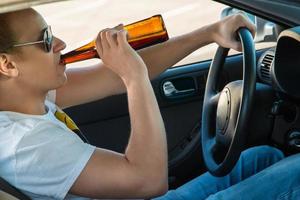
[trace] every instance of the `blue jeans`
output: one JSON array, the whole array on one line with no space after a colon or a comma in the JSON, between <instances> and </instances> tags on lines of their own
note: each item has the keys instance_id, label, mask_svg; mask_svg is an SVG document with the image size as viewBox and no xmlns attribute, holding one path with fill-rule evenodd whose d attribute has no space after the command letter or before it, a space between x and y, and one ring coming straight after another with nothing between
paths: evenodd
<instances>
[{"instance_id":1,"label":"blue jeans","mask_svg":"<svg viewBox=\"0 0 300 200\"><path fill-rule=\"evenodd\" d=\"M243 152L242 153L239 160L233 170L227 175L223 177L213 177L210 173L206 173L198 177L175 190L171 190L165 195L154 199L157 200L195 200L208 199L206 200L232 199L236 200L240 199L244 200L257 199L271 200L278 199L300 199L300 156L296 155L283 159L284 157L282 152L275 148L267 146L261 146L248 149Z\"/></svg>"}]
</instances>

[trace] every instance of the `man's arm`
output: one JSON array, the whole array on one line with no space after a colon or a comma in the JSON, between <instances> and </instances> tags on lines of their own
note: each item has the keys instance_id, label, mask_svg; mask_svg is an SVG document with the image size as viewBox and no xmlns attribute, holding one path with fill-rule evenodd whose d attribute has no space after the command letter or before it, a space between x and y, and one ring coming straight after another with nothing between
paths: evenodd
<instances>
[{"instance_id":1,"label":"man's arm","mask_svg":"<svg viewBox=\"0 0 300 200\"><path fill-rule=\"evenodd\" d=\"M146 66L143 61L128 44L126 40L126 36L124 31L118 32L117 37L118 44L112 36L109 31L103 31L97 40L97 49L107 67L116 73L124 83L128 94L128 100L131 125L131 133L128 145L125 154L121 154L101 149L96 149L86 166L72 187L70 193L77 195L93 198L147 198L163 194L168 190L167 148L165 131L162 119L148 75Z\"/></svg>"},{"instance_id":2,"label":"man's arm","mask_svg":"<svg viewBox=\"0 0 300 200\"><path fill-rule=\"evenodd\" d=\"M215 42L222 46L232 48L236 50L241 50L241 45L235 38L237 29L240 27L248 27L255 35L255 27L241 15L237 15L228 17L219 22L201 28L189 33L176 37L172 38L166 42L143 49L138 52L146 64L147 65L150 79L154 78L161 73L194 51L210 43ZM125 92L125 88L123 83L119 77L113 72L102 64L83 68L71 69L67 71L68 81L65 85L57 90L57 96L56 103L63 108L81 104L104 98L113 95Z\"/></svg>"}]
</instances>

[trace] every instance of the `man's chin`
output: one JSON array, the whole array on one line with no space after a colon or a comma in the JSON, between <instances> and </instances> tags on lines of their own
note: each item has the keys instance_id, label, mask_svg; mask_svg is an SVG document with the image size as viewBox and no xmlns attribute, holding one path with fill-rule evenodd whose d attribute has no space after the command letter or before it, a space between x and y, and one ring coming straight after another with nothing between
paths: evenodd
<instances>
[{"instance_id":1,"label":"man's chin","mask_svg":"<svg viewBox=\"0 0 300 200\"><path fill-rule=\"evenodd\" d=\"M56 86L51 89L57 89L63 87L67 82L67 77L65 73L63 77L62 75L57 82Z\"/></svg>"},{"instance_id":2,"label":"man's chin","mask_svg":"<svg viewBox=\"0 0 300 200\"><path fill-rule=\"evenodd\" d=\"M62 80L61 81L60 87L64 86L67 82L67 77L65 72L64 75L64 76Z\"/></svg>"}]
</instances>

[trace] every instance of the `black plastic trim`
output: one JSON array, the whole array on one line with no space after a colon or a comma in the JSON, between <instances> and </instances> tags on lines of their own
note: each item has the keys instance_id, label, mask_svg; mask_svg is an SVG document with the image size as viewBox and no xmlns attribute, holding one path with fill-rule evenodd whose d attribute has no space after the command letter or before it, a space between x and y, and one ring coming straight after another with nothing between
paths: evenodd
<instances>
[{"instance_id":1,"label":"black plastic trim","mask_svg":"<svg viewBox=\"0 0 300 200\"><path fill-rule=\"evenodd\" d=\"M300 24L300 3L299 3L295 1L287 0L283 2L284 1L275 0L269 1L263 0L265 1L259 0L212 0L214 1L222 3L227 5L233 7L240 9L253 14L255 15L274 22L280 25L286 26L288 27L292 27L296 26Z\"/></svg>"}]
</instances>

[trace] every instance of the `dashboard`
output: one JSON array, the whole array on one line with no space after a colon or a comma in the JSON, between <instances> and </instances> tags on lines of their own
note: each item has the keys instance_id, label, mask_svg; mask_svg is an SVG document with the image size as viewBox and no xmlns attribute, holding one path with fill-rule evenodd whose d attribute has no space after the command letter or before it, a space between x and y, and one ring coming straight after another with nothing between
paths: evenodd
<instances>
[{"instance_id":1,"label":"dashboard","mask_svg":"<svg viewBox=\"0 0 300 200\"><path fill-rule=\"evenodd\" d=\"M279 36L277 42L277 47L269 49L262 54L258 61L257 69L258 81L270 86L275 93L274 98L267 100L266 98L260 100L263 102L272 101L271 111L269 113L273 121L271 138L273 142L292 153L296 152L300 152L300 26L283 31Z\"/></svg>"},{"instance_id":2,"label":"dashboard","mask_svg":"<svg viewBox=\"0 0 300 200\"><path fill-rule=\"evenodd\" d=\"M266 84L270 85L277 91L281 92L294 98L300 98L300 88L299 90L300 82L300 27L294 27L296 28L289 29L282 32L279 36L276 48L272 48L266 51L260 58L258 62L257 69L258 77L260 81Z\"/></svg>"}]
</instances>

